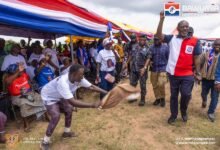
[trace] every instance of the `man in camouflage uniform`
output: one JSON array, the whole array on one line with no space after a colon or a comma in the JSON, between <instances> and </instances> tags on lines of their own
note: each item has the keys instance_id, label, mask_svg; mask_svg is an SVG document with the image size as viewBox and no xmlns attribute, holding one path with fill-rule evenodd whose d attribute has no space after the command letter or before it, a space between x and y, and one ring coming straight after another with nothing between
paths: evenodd
<instances>
[{"instance_id":1,"label":"man in camouflage uniform","mask_svg":"<svg viewBox=\"0 0 220 150\"><path fill-rule=\"evenodd\" d=\"M126 44L125 47L125 51L124 49L125 55L125 56L127 59L127 66L126 66L128 70L129 75L130 73L130 66L129 68L130 64L130 61L131 57L129 57L131 53L135 53L136 49L135 49L139 44L137 40L136 34L134 33L133 32L130 36L131 41Z\"/></svg>"},{"instance_id":2,"label":"man in camouflage uniform","mask_svg":"<svg viewBox=\"0 0 220 150\"><path fill-rule=\"evenodd\" d=\"M147 45L147 40L146 35L141 35L139 38L139 44L134 47L133 48L129 53L129 58L128 63L130 63L130 84L137 87L138 81L140 82L141 94L141 99L139 103L139 106L143 106L145 105L146 87L146 81L148 76L148 72L147 70L151 57L151 53ZM129 102L133 102L138 100L132 100Z\"/></svg>"}]
</instances>

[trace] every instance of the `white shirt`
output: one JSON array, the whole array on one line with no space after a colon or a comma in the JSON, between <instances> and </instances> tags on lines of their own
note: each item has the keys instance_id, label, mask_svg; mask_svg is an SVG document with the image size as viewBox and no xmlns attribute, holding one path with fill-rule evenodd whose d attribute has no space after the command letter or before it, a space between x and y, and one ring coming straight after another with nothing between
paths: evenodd
<instances>
[{"instance_id":1,"label":"white shirt","mask_svg":"<svg viewBox=\"0 0 220 150\"><path fill-rule=\"evenodd\" d=\"M60 73L61 75L65 74L69 72L70 66L69 67L65 69Z\"/></svg>"},{"instance_id":2,"label":"white shirt","mask_svg":"<svg viewBox=\"0 0 220 150\"><path fill-rule=\"evenodd\" d=\"M45 105L50 105L54 104L58 102L62 99L66 100L69 99L73 98L75 96L73 96L77 89L81 87L85 87L87 88L91 86L92 84L84 78L79 82L72 83L69 81L68 74L69 76L68 72L67 74L62 75L54 79L44 86L41 91L41 97Z\"/></svg>"},{"instance_id":3,"label":"white shirt","mask_svg":"<svg viewBox=\"0 0 220 150\"><path fill-rule=\"evenodd\" d=\"M104 49L100 51L98 55L96 61L98 62L96 63L101 63L100 71L101 69L101 71L105 71L109 72L114 70L115 68L116 63L116 59L114 53L113 54L112 50L106 50Z\"/></svg>"},{"instance_id":4,"label":"white shirt","mask_svg":"<svg viewBox=\"0 0 220 150\"><path fill-rule=\"evenodd\" d=\"M43 52L44 54L48 54L52 56L51 59L52 62L58 67L59 67L59 62L57 56L56 50L53 50L49 48L46 48ZM49 67L53 70L51 71L55 71L55 70L52 66L48 64L48 68Z\"/></svg>"},{"instance_id":5,"label":"white shirt","mask_svg":"<svg viewBox=\"0 0 220 150\"><path fill-rule=\"evenodd\" d=\"M3 63L1 67L1 71L4 71L10 66L8 65L15 64L23 62L24 64L25 70L27 67L26 62L23 56L20 55L16 56L10 54L8 55L4 58L4 59Z\"/></svg>"},{"instance_id":6,"label":"white shirt","mask_svg":"<svg viewBox=\"0 0 220 150\"><path fill-rule=\"evenodd\" d=\"M38 54L32 53L30 56L29 61L28 59L28 63L30 63L34 60L36 59L39 63L39 61L40 57L44 54Z\"/></svg>"},{"instance_id":7,"label":"white shirt","mask_svg":"<svg viewBox=\"0 0 220 150\"><path fill-rule=\"evenodd\" d=\"M35 71L34 73L35 69L33 66L28 66L27 65L26 72L29 76L32 81L35 76Z\"/></svg>"},{"instance_id":8,"label":"white shirt","mask_svg":"<svg viewBox=\"0 0 220 150\"><path fill-rule=\"evenodd\" d=\"M90 47L89 53L90 51L90 56L93 57L94 57L95 61L97 59L98 51L98 50L92 47L91 49Z\"/></svg>"}]
</instances>

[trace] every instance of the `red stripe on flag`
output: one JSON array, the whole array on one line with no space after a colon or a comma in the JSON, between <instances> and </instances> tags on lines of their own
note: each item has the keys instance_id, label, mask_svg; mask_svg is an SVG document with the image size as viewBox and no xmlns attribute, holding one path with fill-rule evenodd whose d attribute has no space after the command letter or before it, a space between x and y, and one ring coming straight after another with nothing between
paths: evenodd
<instances>
[{"instance_id":1,"label":"red stripe on flag","mask_svg":"<svg viewBox=\"0 0 220 150\"><path fill-rule=\"evenodd\" d=\"M175 9L180 9L180 5L176 3L167 3L169 4L165 4L165 9L169 9L172 5Z\"/></svg>"},{"instance_id":2,"label":"red stripe on flag","mask_svg":"<svg viewBox=\"0 0 220 150\"><path fill-rule=\"evenodd\" d=\"M42 8L56 11L60 11L72 14L76 16L78 16L84 19L97 23L106 25L109 21L100 16L94 14L85 9L73 4L68 2L69 1L63 0L18 0L20 1L27 4L35 6ZM114 30L115 29L120 29L117 26L113 25Z\"/></svg>"}]
</instances>

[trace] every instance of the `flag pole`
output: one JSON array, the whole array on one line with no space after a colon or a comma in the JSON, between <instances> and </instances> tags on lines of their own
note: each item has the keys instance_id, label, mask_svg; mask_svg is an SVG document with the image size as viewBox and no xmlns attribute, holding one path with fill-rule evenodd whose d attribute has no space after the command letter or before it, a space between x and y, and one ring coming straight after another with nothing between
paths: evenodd
<instances>
[{"instance_id":1,"label":"flag pole","mask_svg":"<svg viewBox=\"0 0 220 150\"><path fill-rule=\"evenodd\" d=\"M71 54L72 64L74 62L74 58L73 49L73 37L74 36L70 35L70 46Z\"/></svg>"}]
</instances>

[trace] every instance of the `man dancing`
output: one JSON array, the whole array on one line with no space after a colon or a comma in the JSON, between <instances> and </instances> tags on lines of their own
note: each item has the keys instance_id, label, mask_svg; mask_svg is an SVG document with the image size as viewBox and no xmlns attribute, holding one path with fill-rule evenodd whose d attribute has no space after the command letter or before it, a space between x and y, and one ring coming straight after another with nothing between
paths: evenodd
<instances>
[{"instance_id":1,"label":"man dancing","mask_svg":"<svg viewBox=\"0 0 220 150\"><path fill-rule=\"evenodd\" d=\"M42 88L41 92L41 96L44 103L46 107L48 113L51 117L51 119L47 128L46 134L41 145L41 149L45 150L49 150L49 146L50 138L59 121L60 117L60 112L63 111L65 116L65 125L64 132L62 136L64 138L68 138L73 137L75 136L74 132L71 132L70 129L72 117L72 107L89 108L98 108L100 104L100 101L99 101L95 103L87 103L74 99L74 94L78 88L83 87L88 88L92 90L106 94L108 92L106 91L101 89L96 86L93 85L84 78L83 79L84 73L84 67L80 65L77 64L70 67L69 73L67 73L58 77L51 81Z\"/></svg>"}]
</instances>

